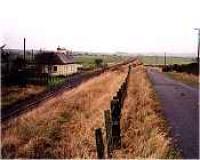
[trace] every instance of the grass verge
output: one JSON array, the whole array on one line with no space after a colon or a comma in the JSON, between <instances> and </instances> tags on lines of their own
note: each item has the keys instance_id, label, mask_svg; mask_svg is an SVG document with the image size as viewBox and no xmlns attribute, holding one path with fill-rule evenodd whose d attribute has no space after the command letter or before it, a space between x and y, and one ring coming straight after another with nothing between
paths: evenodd
<instances>
[{"instance_id":1,"label":"grass verge","mask_svg":"<svg viewBox=\"0 0 200 160\"><path fill-rule=\"evenodd\" d=\"M190 86L194 87L198 87L199 83L199 77L195 75L186 73L170 72L165 72L166 75L171 78L184 83Z\"/></svg>"},{"instance_id":2,"label":"grass verge","mask_svg":"<svg viewBox=\"0 0 200 160\"><path fill-rule=\"evenodd\" d=\"M125 101L122 111L121 128L122 126L122 149L114 152L114 158L152 158L165 159L180 158L180 153L176 150L168 133L169 133L167 122L165 118L162 114L159 102L152 87L149 79L145 70L143 66L139 66L131 71L128 88L128 95Z\"/></svg>"}]
</instances>

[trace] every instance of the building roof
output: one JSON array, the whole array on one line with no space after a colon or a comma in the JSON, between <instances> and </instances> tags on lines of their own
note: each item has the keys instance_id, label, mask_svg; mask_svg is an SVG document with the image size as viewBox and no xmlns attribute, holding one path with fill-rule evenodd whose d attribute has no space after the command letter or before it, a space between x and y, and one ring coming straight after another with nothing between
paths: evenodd
<instances>
[{"instance_id":1,"label":"building roof","mask_svg":"<svg viewBox=\"0 0 200 160\"><path fill-rule=\"evenodd\" d=\"M57 52L44 52L40 54L39 54L34 58L36 58L36 62L39 64L43 64L56 65L61 65L74 63L74 60L72 56L71 55L67 55L63 53Z\"/></svg>"}]
</instances>

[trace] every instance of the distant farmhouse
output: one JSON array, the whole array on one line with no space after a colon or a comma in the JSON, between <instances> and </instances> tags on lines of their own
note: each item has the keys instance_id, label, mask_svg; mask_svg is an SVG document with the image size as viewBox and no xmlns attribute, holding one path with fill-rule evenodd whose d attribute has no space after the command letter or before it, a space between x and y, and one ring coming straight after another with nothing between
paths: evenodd
<instances>
[{"instance_id":1,"label":"distant farmhouse","mask_svg":"<svg viewBox=\"0 0 200 160\"><path fill-rule=\"evenodd\" d=\"M70 53L63 49L59 49L55 52L51 51L47 51L37 55L35 58L38 68L38 70L40 73L44 73L49 75L52 76L65 76L78 72L78 69L82 67L82 65L75 63L75 62L72 55Z\"/></svg>"}]
</instances>

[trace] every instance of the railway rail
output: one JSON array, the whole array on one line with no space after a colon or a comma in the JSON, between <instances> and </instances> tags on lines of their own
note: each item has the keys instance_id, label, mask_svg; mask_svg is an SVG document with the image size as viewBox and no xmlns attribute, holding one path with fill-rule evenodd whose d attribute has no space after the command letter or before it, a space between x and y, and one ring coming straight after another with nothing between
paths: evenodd
<instances>
[{"instance_id":1,"label":"railway rail","mask_svg":"<svg viewBox=\"0 0 200 160\"><path fill-rule=\"evenodd\" d=\"M110 70L114 70L122 66L122 65L126 65L136 60L135 58L124 62L116 64L112 66L98 70L80 73L78 74L76 74L67 78L64 84L55 88L51 90L41 94L33 97L26 100L13 105L9 106L5 108L1 109L1 122L4 122L16 117L22 114L23 113L28 111L36 107L42 102L47 100L51 97L53 97L73 88L74 88L79 85L83 82L89 79L97 76L106 71Z\"/></svg>"}]
</instances>

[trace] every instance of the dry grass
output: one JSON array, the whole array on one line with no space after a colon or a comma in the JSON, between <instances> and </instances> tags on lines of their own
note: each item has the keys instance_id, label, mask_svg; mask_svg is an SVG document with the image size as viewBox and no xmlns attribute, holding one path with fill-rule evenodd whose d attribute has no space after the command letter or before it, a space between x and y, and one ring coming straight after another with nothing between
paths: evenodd
<instances>
[{"instance_id":1,"label":"dry grass","mask_svg":"<svg viewBox=\"0 0 200 160\"><path fill-rule=\"evenodd\" d=\"M168 132L167 128L166 121L163 117L160 111L160 107L150 83L148 79L147 74L143 66L139 66L134 69L131 72L128 88L128 95L125 101L124 107L122 111L122 117L121 121L122 131L122 149L114 152L114 158L178 158L179 154L176 152L171 144L171 140L167 134Z\"/></svg>"},{"instance_id":2,"label":"dry grass","mask_svg":"<svg viewBox=\"0 0 200 160\"><path fill-rule=\"evenodd\" d=\"M198 87L199 83L199 77L195 75L186 73L171 72L167 72L166 75L174 79L182 82L193 87Z\"/></svg>"},{"instance_id":3,"label":"dry grass","mask_svg":"<svg viewBox=\"0 0 200 160\"><path fill-rule=\"evenodd\" d=\"M109 104L113 96L117 91L125 77L127 71L127 67L124 69L112 72L108 72L90 80L76 88L66 92L41 104L38 108L19 117L7 123L2 125L2 144L1 149L3 158L96 158L95 139L94 132L95 128L103 126L103 111L111 104Z\"/></svg>"},{"instance_id":4,"label":"dry grass","mask_svg":"<svg viewBox=\"0 0 200 160\"><path fill-rule=\"evenodd\" d=\"M27 85L24 87L16 86L6 87L2 87L1 92L2 90L1 95L1 105L2 107L6 107L6 106L14 103L20 100L23 100L28 97L34 95L36 95L44 91L45 89L45 87L37 85Z\"/></svg>"},{"instance_id":5,"label":"dry grass","mask_svg":"<svg viewBox=\"0 0 200 160\"><path fill-rule=\"evenodd\" d=\"M105 73L82 84L78 87L66 92L43 103L37 108L5 124L2 124L2 144L1 149L3 158L96 158L95 137L94 130L99 127L104 128L104 122L103 111L109 108L111 99L115 95L126 75L127 71L127 67L126 67L119 70ZM122 125L122 149L114 152L113 157L116 158L171 158L178 157L177 153L171 145L171 141L167 134L168 133L166 123L160 112L159 103L155 100L155 96L152 89L146 73L143 67L139 66L132 70L128 88L128 94L122 112L121 127Z\"/></svg>"}]
</instances>

